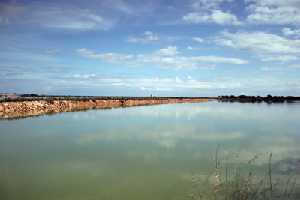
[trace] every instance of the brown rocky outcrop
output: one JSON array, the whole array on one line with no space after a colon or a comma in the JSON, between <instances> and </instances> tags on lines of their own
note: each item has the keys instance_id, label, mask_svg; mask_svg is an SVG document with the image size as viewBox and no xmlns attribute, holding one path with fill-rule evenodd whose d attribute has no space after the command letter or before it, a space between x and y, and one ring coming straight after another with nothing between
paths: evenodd
<instances>
[{"instance_id":1,"label":"brown rocky outcrop","mask_svg":"<svg viewBox=\"0 0 300 200\"><path fill-rule=\"evenodd\" d=\"M25 117L56 113L63 112L77 111L91 109L100 109L120 107L140 106L145 105L167 104L172 103L188 103L203 102L208 101L208 99L202 98L163 98L159 99L95 99L73 100L37 100L23 101L1 102L0 105L0 119L9 119Z\"/></svg>"}]
</instances>

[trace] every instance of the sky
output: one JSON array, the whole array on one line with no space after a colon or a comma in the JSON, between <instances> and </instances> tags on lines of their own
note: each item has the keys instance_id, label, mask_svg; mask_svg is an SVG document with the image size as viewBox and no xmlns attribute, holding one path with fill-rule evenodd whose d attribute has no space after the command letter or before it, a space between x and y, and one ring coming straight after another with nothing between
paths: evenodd
<instances>
[{"instance_id":1,"label":"sky","mask_svg":"<svg viewBox=\"0 0 300 200\"><path fill-rule=\"evenodd\" d=\"M0 92L17 93L32 93L58 95L137 96L213 96L234 94L259 95L300 95L300 0L133 0L42 0L0 0Z\"/></svg>"}]
</instances>

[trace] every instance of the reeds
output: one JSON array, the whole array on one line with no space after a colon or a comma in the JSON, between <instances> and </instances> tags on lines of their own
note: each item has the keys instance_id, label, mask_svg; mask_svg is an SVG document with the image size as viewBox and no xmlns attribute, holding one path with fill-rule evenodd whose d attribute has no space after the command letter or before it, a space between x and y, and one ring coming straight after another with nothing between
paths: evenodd
<instances>
[{"instance_id":1,"label":"reeds","mask_svg":"<svg viewBox=\"0 0 300 200\"><path fill-rule=\"evenodd\" d=\"M189 194L190 199L197 200L293 200L300 199L299 193L296 193L297 185L296 177L289 175L285 177L274 179L272 167L272 153L268 154L267 162L262 173L256 172L253 167L258 155L256 155L251 159L245 163L231 164L227 162L222 163L219 154L220 148L218 145L215 155L215 164L213 172L207 178L194 180L193 185L193 191Z\"/></svg>"}]
</instances>

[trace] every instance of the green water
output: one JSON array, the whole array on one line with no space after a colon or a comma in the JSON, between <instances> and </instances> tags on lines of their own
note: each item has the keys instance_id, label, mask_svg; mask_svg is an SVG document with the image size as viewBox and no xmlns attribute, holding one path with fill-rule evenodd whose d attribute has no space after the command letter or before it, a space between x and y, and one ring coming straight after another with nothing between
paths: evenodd
<instances>
[{"instance_id":1,"label":"green water","mask_svg":"<svg viewBox=\"0 0 300 200\"><path fill-rule=\"evenodd\" d=\"M0 121L0 200L170 200L189 199L188 195L191 185L191 180L195 175L204 176L209 175L214 168L214 160L216 148L220 145L220 154L233 162L246 162L255 155L260 155L256 163L257 167L262 167L266 162L266 156L269 151L273 153L274 172L283 174L292 173L299 175L300 141L300 104L249 104L208 102L208 103L162 105L111 109L112 110L92 110L84 112L63 113L50 116L43 116L18 120Z\"/></svg>"}]
</instances>

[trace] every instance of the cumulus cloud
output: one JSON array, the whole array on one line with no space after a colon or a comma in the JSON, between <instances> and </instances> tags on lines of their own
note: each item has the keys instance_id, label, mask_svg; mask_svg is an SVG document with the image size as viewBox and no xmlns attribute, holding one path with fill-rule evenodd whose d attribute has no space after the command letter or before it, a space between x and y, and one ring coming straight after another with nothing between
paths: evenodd
<instances>
[{"instance_id":1,"label":"cumulus cloud","mask_svg":"<svg viewBox=\"0 0 300 200\"><path fill-rule=\"evenodd\" d=\"M210 9L214 9L219 8L222 3L226 3L234 1L232 0L193 0L191 4L191 7L196 10Z\"/></svg>"},{"instance_id":2,"label":"cumulus cloud","mask_svg":"<svg viewBox=\"0 0 300 200\"><path fill-rule=\"evenodd\" d=\"M154 42L159 40L159 36L150 31L146 31L140 36L130 36L127 41L129 42L136 43L147 43Z\"/></svg>"},{"instance_id":3,"label":"cumulus cloud","mask_svg":"<svg viewBox=\"0 0 300 200\"><path fill-rule=\"evenodd\" d=\"M248 61L237 58L220 57L218 56L197 56L195 57L191 57L191 60L195 62L201 62L216 63L233 64L241 65L243 64L247 64L248 62Z\"/></svg>"},{"instance_id":4,"label":"cumulus cloud","mask_svg":"<svg viewBox=\"0 0 300 200\"><path fill-rule=\"evenodd\" d=\"M82 48L77 50L77 52L82 56L88 58L95 59L99 59L107 62L116 63L120 63L124 62L125 63L134 59L134 55L127 54L113 53L106 53L98 54L89 49Z\"/></svg>"},{"instance_id":5,"label":"cumulus cloud","mask_svg":"<svg viewBox=\"0 0 300 200\"><path fill-rule=\"evenodd\" d=\"M238 65L247 64L249 61L237 58L232 58L216 56L187 56L181 55L176 46L169 46L165 48L162 48L158 50L148 54L131 54L109 53L96 53L91 50L83 48L76 51L85 58L96 59L106 62L115 63L125 64L135 66L142 66L146 64L150 64L162 67L187 68L199 68L203 67L207 68L207 67L211 68L215 64L233 64Z\"/></svg>"},{"instance_id":6,"label":"cumulus cloud","mask_svg":"<svg viewBox=\"0 0 300 200\"><path fill-rule=\"evenodd\" d=\"M240 25L242 24L234 14L229 11L225 11L221 8L221 4L230 2L233 0L193 0L191 4L192 11L185 14L182 18L183 21L187 23L196 24L209 23L213 23L221 25Z\"/></svg>"},{"instance_id":7,"label":"cumulus cloud","mask_svg":"<svg viewBox=\"0 0 300 200\"><path fill-rule=\"evenodd\" d=\"M64 83L70 85L77 86L75 85L80 85L80 87L90 86L99 87L103 87L108 86L130 88L137 89L143 91L171 91L184 90L207 89L215 89L234 88L238 88L241 86L238 82L228 81L225 83L222 81L213 80L209 81L205 81L196 79L190 76L185 77L181 77L177 76L169 78L156 77L136 78L116 77L116 78L112 77L108 78L97 75L92 73L93 74L73 74L66 76L70 79L64 79Z\"/></svg>"},{"instance_id":8,"label":"cumulus cloud","mask_svg":"<svg viewBox=\"0 0 300 200\"><path fill-rule=\"evenodd\" d=\"M248 18L247 16L247 21L251 23L262 24L281 24L279 25L288 24L300 24L300 4L299 0L246 0L246 3L248 3L247 9L249 13Z\"/></svg>"},{"instance_id":9,"label":"cumulus cloud","mask_svg":"<svg viewBox=\"0 0 300 200\"><path fill-rule=\"evenodd\" d=\"M299 55L300 51L300 40L295 39L291 39L274 34L259 31L249 32L239 32L233 33L225 31L221 35L216 38L215 42L220 45L229 47L237 49L247 50L253 52L261 61L266 62L277 62L282 63L296 61L300 59Z\"/></svg>"},{"instance_id":10,"label":"cumulus cloud","mask_svg":"<svg viewBox=\"0 0 300 200\"><path fill-rule=\"evenodd\" d=\"M101 75L90 75L94 73L68 75L69 79L64 76L66 75L59 74L55 78L55 84L64 87L65 86L75 88L105 88L116 89L114 88L124 89L154 92L163 92L162 95L166 92L174 93L183 92L189 92L193 95L195 91L210 91L214 90L223 91L239 91L241 92L246 90L250 93L255 92L265 93L269 91L276 91L276 92L292 90L298 91L300 86L297 78L287 79L274 77L270 75L265 75L269 72L279 71L284 69L280 67L265 67L260 70L267 72L262 76L254 77L250 80L242 77L229 77L218 79L210 79L208 80L195 78L190 76L181 76L161 77L157 76L151 77L118 77L114 76L110 77L106 77ZM256 88L262 88L263 90L259 90ZM90 76L90 78L85 78Z\"/></svg>"},{"instance_id":11,"label":"cumulus cloud","mask_svg":"<svg viewBox=\"0 0 300 200\"><path fill-rule=\"evenodd\" d=\"M183 20L188 23L200 24L201 23L215 23L221 25L241 25L242 23L238 20L236 16L229 12L225 12L221 10L213 10L207 13L195 12L188 13L188 14L183 16Z\"/></svg>"},{"instance_id":12,"label":"cumulus cloud","mask_svg":"<svg viewBox=\"0 0 300 200\"><path fill-rule=\"evenodd\" d=\"M197 42L199 43L203 43L204 41L204 39L199 37L193 37L192 39Z\"/></svg>"},{"instance_id":13,"label":"cumulus cloud","mask_svg":"<svg viewBox=\"0 0 300 200\"><path fill-rule=\"evenodd\" d=\"M210 82L201 81L193 79L183 79L178 77L170 78L162 78L154 77L156 78L131 79L121 80L123 86L132 87L137 87L141 89L141 90L152 91L172 91L176 89L205 89L213 87Z\"/></svg>"},{"instance_id":14,"label":"cumulus cloud","mask_svg":"<svg viewBox=\"0 0 300 200\"><path fill-rule=\"evenodd\" d=\"M160 49L154 53L160 56L174 56L178 54L179 53L176 46L168 46L168 47Z\"/></svg>"},{"instance_id":15,"label":"cumulus cloud","mask_svg":"<svg viewBox=\"0 0 300 200\"><path fill-rule=\"evenodd\" d=\"M300 29L283 28L282 31L282 32L285 36L289 36L297 38L300 38Z\"/></svg>"},{"instance_id":16,"label":"cumulus cloud","mask_svg":"<svg viewBox=\"0 0 300 200\"><path fill-rule=\"evenodd\" d=\"M32 13L33 17L27 20L33 23L36 23L43 27L59 29L64 29L84 31L97 29L104 30L110 29L112 25L111 22L105 19L101 16L89 10L76 8L70 9L64 9L57 7L52 7L54 8L49 8L45 10L37 10Z\"/></svg>"},{"instance_id":17,"label":"cumulus cloud","mask_svg":"<svg viewBox=\"0 0 300 200\"><path fill-rule=\"evenodd\" d=\"M265 62L270 62L275 61L285 63L283 62L287 62L299 60L299 57L292 55L277 55L271 56L263 55L265 56L261 56L261 60Z\"/></svg>"},{"instance_id":18,"label":"cumulus cloud","mask_svg":"<svg viewBox=\"0 0 300 200\"><path fill-rule=\"evenodd\" d=\"M241 49L248 50L254 53L260 57L262 61L279 61L283 62L292 61L297 59L300 52L300 40L296 40L290 39L277 35L269 33L257 31L253 32L239 32L233 33L225 31L220 36L216 38L215 42L220 45L229 47L237 49Z\"/></svg>"},{"instance_id":19,"label":"cumulus cloud","mask_svg":"<svg viewBox=\"0 0 300 200\"><path fill-rule=\"evenodd\" d=\"M96 78L97 77L96 74L92 73L88 74L77 73L79 74L73 74L69 77L71 78L80 79L87 79Z\"/></svg>"},{"instance_id":20,"label":"cumulus cloud","mask_svg":"<svg viewBox=\"0 0 300 200\"><path fill-rule=\"evenodd\" d=\"M114 22L105 18L98 13L89 9L84 9L77 7L69 5L70 6L56 6L45 4L35 3L37 4L31 4L21 5L14 3L2 3L0 6L0 23L10 23L31 25L38 26L45 28L59 29L70 30L82 31L95 30L106 30L112 27Z\"/></svg>"}]
</instances>

